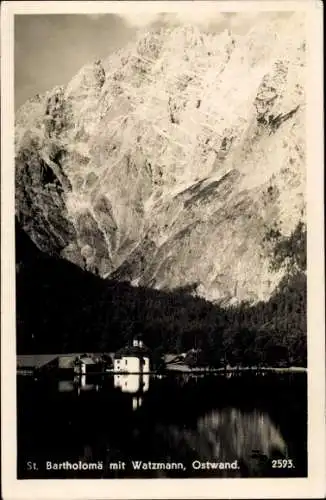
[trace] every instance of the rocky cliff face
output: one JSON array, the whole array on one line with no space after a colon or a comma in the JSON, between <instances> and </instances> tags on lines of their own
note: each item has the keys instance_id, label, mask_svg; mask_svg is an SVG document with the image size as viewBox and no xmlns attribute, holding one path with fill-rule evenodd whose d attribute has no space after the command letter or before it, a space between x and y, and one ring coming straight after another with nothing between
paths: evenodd
<instances>
[{"instance_id":1,"label":"rocky cliff face","mask_svg":"<svg viewBox=\"0 0 326 500\"><path fill-rule=\"evenodd\" d=\"M270 264L275 239L268 235L289 236L305 215L305 43L303 19L297 13L290 18L265 20L245 35L234 35L227 30L218 34L206 33L193 26L154 29L109 58L84 67L67 86L56 88L27 102L16 114L16 213L21 225L41 250L67 259L102 276L128 280L133 284L168 289L187 286L212 301L267 300L285 271L271 271Z\"/></svg>"}]
</instances>

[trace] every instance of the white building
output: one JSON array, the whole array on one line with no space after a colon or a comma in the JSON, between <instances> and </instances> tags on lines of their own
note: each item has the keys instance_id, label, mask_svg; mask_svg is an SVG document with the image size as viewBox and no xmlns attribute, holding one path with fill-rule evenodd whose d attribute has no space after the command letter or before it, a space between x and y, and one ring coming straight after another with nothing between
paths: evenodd
<instances>
[{"instance_id":1,"label":"white building","mask_svg":"<svg viewBox=\"0 0 326 500\"><path fill-rule=\"evenodd\" d=\"M135 339L132 345L121 349L115 354L114 361L114 372L131 373L150 373L150 354L149 349L144 346L142 341Z\"/></svg>"}]
</instances>

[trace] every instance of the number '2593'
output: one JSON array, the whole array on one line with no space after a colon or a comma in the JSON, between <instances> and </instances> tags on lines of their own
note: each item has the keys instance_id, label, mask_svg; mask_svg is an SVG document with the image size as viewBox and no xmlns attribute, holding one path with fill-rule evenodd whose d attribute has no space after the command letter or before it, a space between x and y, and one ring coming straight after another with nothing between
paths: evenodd
<instances>
[{"instance_id":1,"label":"number '2593'","mask_svg":"<svg viewBox=\"0 0 326 500\"><path fill-rule=\"evenodd\" d=\"M279 459L275 460L272 460L272 468L295 468L295 466L292 459Z\"/></svg>"}]
</instances>

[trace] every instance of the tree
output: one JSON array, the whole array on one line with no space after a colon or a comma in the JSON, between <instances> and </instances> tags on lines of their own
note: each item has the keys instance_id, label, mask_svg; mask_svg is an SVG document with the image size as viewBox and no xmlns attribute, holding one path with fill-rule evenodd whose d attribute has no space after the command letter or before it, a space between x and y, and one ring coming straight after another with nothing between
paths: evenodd
<instances>
[{"instance_id":1,"label":"tree","mask_svg":"<svg viewBox=\"0 0 326 500\"><path fill-rule=\"evenodd\" d=\"M158 346L153 350L152 355L152 361L153 369L159 371L164 370L166 365L164 357L164 350L162 346Z\"/></svg>"}]
</instances>

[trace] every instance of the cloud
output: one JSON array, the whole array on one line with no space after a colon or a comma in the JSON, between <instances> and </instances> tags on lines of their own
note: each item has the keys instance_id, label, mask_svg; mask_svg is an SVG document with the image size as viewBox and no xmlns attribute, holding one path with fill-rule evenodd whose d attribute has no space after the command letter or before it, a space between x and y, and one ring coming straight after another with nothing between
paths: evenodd
<instances>
[{"instance_id":1,"label":"cloud","mask_svg":"<svg viewBox=\"0 0 326 500\"><path fill-rule=\"evenodd\" d=\"M232 32L239 34L244 34L254 26L258 21L268 18L273 18L281 13L273 12L245 11L239 12L222 12L215 8L199 7L191 10L180 9L174 12L162 12L160 13L148 11L138 11L134 13L122 14L124 21L131 27L138 29L142 29L153 26L172 26L186 24L190 24L195 25L207 31L218 32L228 28Z\"/></svg>"},{"instance_id":2,"label":"cloud","mask_svg":"<svg viewBox=\"0 0 326 500\"><path fill-rule=\"evenodd\" d=\"M142 28L151 24L155 22L159 19L161 14L159 13L148 12L144 11L145 12L139 12L132 14L121 14L121 16L124 20L125 22L133 27L138 28Z\"/></svg>"},{"instance_id":3,"label":"cloud","mask_svg":"<svg viewBox=\"0 0 326 500\"><path fill-rule=\"evenodd\" d=\"M139 29L140 30L154 26L157 27L163 26L170 27L185 24L190 24L195 25L203 29L209 29L221 27L224 29L227 22L227 18L224 13L222 13L216 10L206 9L195 9L192 11L181 10L174 12L163 12L159 13L155 12L139 12L132 14L123 14L122 17L126 24L135 29Z\"/></svg>"}]
</instances>

